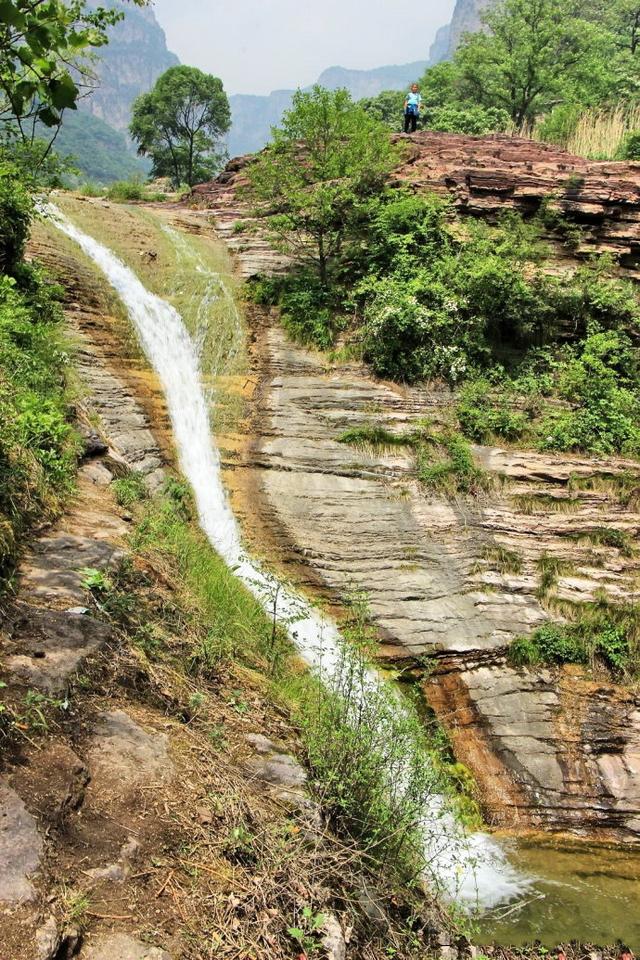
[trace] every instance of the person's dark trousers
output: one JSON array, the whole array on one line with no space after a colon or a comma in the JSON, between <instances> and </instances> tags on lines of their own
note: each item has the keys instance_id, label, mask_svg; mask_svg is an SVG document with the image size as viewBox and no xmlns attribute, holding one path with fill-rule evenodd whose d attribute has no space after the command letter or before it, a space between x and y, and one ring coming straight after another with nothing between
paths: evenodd
<instances>
[{"instance_id":1,"label":"person's dark trousers","mask_svg":"<svg viewBox=\"0 0 640 960\"><path fill-rule=\"evenodd\" d=\"M406 112L405 115L404 132L408 134L409 133L415 133L417 129L418 115L414 113Z\"/></svg>"}]
</instances>

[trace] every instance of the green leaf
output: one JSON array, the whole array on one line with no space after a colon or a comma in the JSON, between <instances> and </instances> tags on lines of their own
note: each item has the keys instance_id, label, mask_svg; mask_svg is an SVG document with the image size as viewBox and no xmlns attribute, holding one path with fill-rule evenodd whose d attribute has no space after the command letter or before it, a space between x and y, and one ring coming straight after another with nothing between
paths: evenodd
<instances>
[{"instance_id":1,"label":"green leaf","mask_svg":"<svg viewBox=\"0 0 640 960\"><path fill-rule=\"evenodd\" d=\"M0 0L0 21L1 21L19 29L23 29L26 23L26 19L23 13L17 8L15 3L10 0Z\"/></svg>"},{"instance_id":2,"label":"green leaf","mask_svg":"<svg viewBox=\"0 0 640 960\"><path fill-rule=\"evenodd\" d=\"M61 110L68 108L73 109L76 105L77 98L79 93L78 88L68 73L60 78L50 80L49 86L49 92L51 103L54 108Z\"/></svg>"}]
</instances>

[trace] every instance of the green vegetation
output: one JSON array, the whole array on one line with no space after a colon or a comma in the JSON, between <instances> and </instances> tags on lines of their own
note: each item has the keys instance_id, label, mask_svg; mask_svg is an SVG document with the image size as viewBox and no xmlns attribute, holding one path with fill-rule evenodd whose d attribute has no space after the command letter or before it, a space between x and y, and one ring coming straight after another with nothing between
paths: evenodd
<instances>
[{"instance_id":1,"label":"green vegetation","mask_svg":"<svg viewBox=\"0 0 640 960\"><path fill-rule=\"evenodd\" d=\"M128 507L147 498L148 495L144 477L142 474L132 471L125 475L114 480L112 484L112 489L119 505Z\"/></svg>"},{"instance_id":2,"label":"green vegetation","mask_svg":"<svg viewBox=\"0 0 640 960\"><path fill-rule=\"evenodd\" d=\"M37 140L37 131L47 127L57 133L65 110L76 110L81 87L87 73L86 57L108 41L107 29L121 19L125 13L114 6L97 6L81 0L65 3L55 0L48 3L35 3L30 0L2 0L2 28L0 39L0 88L2 95L0 122L16 141L33 147L33 162L36 169L47 161L54 137L49 142ZM145 5L146 0L131 0L139 6Z\"/></svg>"},{"instance_id":3,"label":"green vegetation","mask_svg":"<svg viewBox=\"0 0 640 960\"><path fill-rule=\"evenodd\" d=\"M423 726L414 710L400 707L398 696L384 684L372 689L366 680L374 638L367 624L366 606L356 597L352 607L352 619L344 630L347 647L339 666L334 692L328 695L320 684L305 679L304 690L297 694L294 715L300 727L308 761L324 808L329 811L333 824L342 832L359 840L385 871L397 871L405 883L416 880L425 866L418 825L429 800L439 789L438 777L430 757ZM360 691L368 686L367 698L360 697Z\"/></svg>"},{"instance_id":4,"label":"green vegetation","mask_svg":"<svg viewBox=\"0 0 640 960\"><path fill-rule=\"evenodd\" d=\"M446 495L453 496L460 493L477 496L491 487L491 480L488 474L476 465L468 442L457 433L444 433L436 442L419 444L417 456L418 478L424 486Z\"/></svg>"},{"instance_id":5,"label":"green vegetation","mask_svg":"<svg viewBox=\"0 0 640 960\"><path fill-rule=\"evenodd\" d=\"M516 665L557 664L571 663L606 668L616 679L635 682L640 678L640 611L637 605L613 605L604 598L593 602L574 606L569 612L573 618L567 623L549 623L535 631L530 637L517 638L512 644L509 653L511 661Z\"/></svg>"},{"instance_id":6,"label":"green vegetation","mask_svg":"<svg viewBox=\"0 0 640 960\"><path fill-rule=\"evenodd\" d=\"M522 558L514 551L500 545L486 547L482 553L482 559L492 568L503 574L508 574L519 575L523 569L523 565Z\"/></svg>"},{"instance_id":7,"label":"green vegetation","mask_svg":"<svg viewBox=\"0 0 640 960\"><path fill-rule=\"evenodd\" d=\"M543 600L557 584L559 578L570 573L572 569L572 564L561 558L544 553L537 562L537 569L539 577L538 597Z\"/></svg>"},{"instance_id":8,"label":"green vegetation","mask_svg":"<svg viewBox=\"0 0 640 960\"><path fill-rule=\"evenodd\" d=\"M427 423L421 422L411 431L395 434L378 425L371 424L349 429L338 437L338 442L373 451L385 452L397 447L406 447L414 450L416 458L416 476L425 487L450 497L463 494L476 496L491 488L491 481L487 473L476 465L469 443L460 434L450 430L432 430Z\"/></svg>"},{"instance_id":9,"label":"green vegetation","mask_svg":"<svg viewBox=\"0 0 640 960\"><path fill-rule=\"evenodd\" d=\"M67 179L75 183L79 177L101 184L110 184L117 180L127 179L144 178L148 171L148 164L134 155L128 145L124 135L99 118L92 115L85 111L68 111L64 114L54 146L55 152L59 157L67 157L78 171L76 175Z\"/></svg>"},{"instance_id":10,"label":"green vegetation","mask_svg":"<svg viewBox=\"0 0 640 960\"><path fill-rule=\"evenodd\" d=\"M572 538L581 541L585 541L595 546L601 546L610 547L619 550L621 555L625 557L629 557L633 555L633 546L630 534L624 531L618 529L606 527L598 527L591 529L582 531L578 534L572 535Z\"/></svg>"},{"instance_id":11,"label":"green vegetation","mask_svg":"<svg viewBox=\"0 0 640 960\"><path fill-rule=\"evenodd\" d=\"M226 681L228 704L241 715L251 709L243 690L234 690L229 671L250 674L285 711L299 732L314 791L339 835L361 846L376 877L382 872L390 884L412 884L426 867L419 835L419 816L435 792L448 792L469 818L478 817L468 773L454 762L442 733L426 732L416 707L389 685L380 685L361 700L359 694L368 673L376 639L369 622L366 598L353 596L344 627L345 643L334 683L329 691L302 668L282 624L270 617L212 549L198 527L190 493L182 483L169 480L162 494L135 507L136 523L130 542L132 554L114 572L84 571L84 583L101 611L134 645L142 656L181 672L201 685L189 699L188 716L207 724L206 685ZM172 585L170 603L150 589L146 569L159 569ZM242 831L231 840L238 857L248 855L253 848ZM222 731L214 724L210 736L217 744Z\"/></svg>"},{"instance_id":12,"label":"green vegetation","mask_svg":"<svg viewBox=\"0 0 640 960\"><path fill-rule=\"evenodd\" d=\"M169 69L158 79L152 91L140 96L134 103L130 130L132 138L138 145L139 155L151 157L154 177L170 177L176 187L184 183L190 187L211 178L220 165L221 155L219 145L221 137L228 131L231 122L229 103L220 80L193 67L177 66Z\"/></svg>"},{"instance_id":13,"label":"green vegetation","mask_svg":"<svg viewBox=\"0 0 640 960\"><path fill-rule=\"evenodd\" d=\"M334 283L341 278L352 248L360 236L369 198L379 191L397 156L389 141L386 128L353 102L346 90L330 91L315 86L311 93L296 92L291 109L283 116L282 127L273 131L273 142L249 169L253 195L263 214L268 214L268 226L275 239L316 280L310 289L308 276L297 285L288 288L287 296L299 298L293 308L293 319L311 309L317 314L316 323L322 325L329 320L328 308L336 305L328 300ZM317 342L313 327L307 333L308 339Z\"/></svg>"},{"instance_id":14,"label":"green vegetation","mask_svg":"<svg viewBox=\"0 0 640 960\"><path fill-rule=\"evenodd\" d=\"M377 376L412 383L426 380L445 381L455 389L460 430L470 440L481 443L517 442L547 450L634 455L640 454L640 368L637 339L640 322L640 301L631 284L613 277L613 265L606 257L560 275L549 272L542 234L552 228L566 244L573 234L547 203L536 218L526 223L511 213L495 226L474 222L456 223L448 201L432 196L415 196L400 189L388 190L382 177L363 186L332 164L330 185L319 179L317 196L307 187L312 172L296 137L318 122L315 111L322 100L318 90L310 101L304 100L289 114L286 163L264 158L254 168L255 182L277 175L282 184L298 165L301 194L295 216L262 209L270 227L282 225L291 253L296 254L293 226L302 234L308 224L310 198L315 196L321 209L313 242L300 243L296 266L288 276L254 282L249 293L258 303L279 304L284 326L293 338L325 350L335 345L338 337L357 346ZM341 209L327 200L337 191L348 214L333 228L329 221Z\"/></svg>"},{"instance_id":15,"label":"green vegetation","mask_svg":"<svg viewBox=\"0 0 640 960\"><path fill-rule=\"evenodd\" d=\"M23 254L33 209L31 198L22 183L18 171L6 164L0 171L0 350L0 577L6 575L15 556L19 540L31 526L55 514L63 497L69 490L75 470L76 443L68 418L70 397L67 382L68 357L60 333L62 314L59 305L60 289L49 283L39 267L24 263Z\"/></svg>"}]
</instances>

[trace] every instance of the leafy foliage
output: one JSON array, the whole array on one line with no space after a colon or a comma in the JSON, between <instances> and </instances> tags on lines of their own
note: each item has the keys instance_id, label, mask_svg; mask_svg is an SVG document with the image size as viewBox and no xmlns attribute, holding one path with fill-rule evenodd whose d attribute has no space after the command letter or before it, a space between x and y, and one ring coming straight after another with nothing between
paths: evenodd
<instances>
[{"instance_id":1,"label":"leafy foliage","mask_svg":"<svg viewBox=\"0 0 640 960\"><path fill-rule=\"evenodd\" d=\"M123 17L124 13L112 5L102 6L80 0L50 0L43 2L28 0L3 0L0 10L2 23L0 34L0 122L16 124L21 138L34 147L39 127L58 128L65 110L76 110L82 83L91 81L87 60L88 54L107 43L107 29ZM43 144L39 162L46 161L51 145L51 141ZM145 5L146 0L131 0L139 6Z\"/></svg>"},{"instance_id":2,"label":"leafy foliage","mask_svg":"<svg viewBox=\"0 0 640 960\"><path fill-rule=\"evenodd\" d=\"M221 158L219 141L231 124L229 103L220 80L193 67L177 66L169 69L157 81L152 91L139 97L134 103L130 132L137 144L139 155L151 157L154 177L170 176L176 187L185 182L190 187L211 177L219 166Z\"/></svg>"},{"instance_id":3,"label":"leafy foliage","mask_svg":"<svg viewBox=\"0 0 640 960\"><path fill-rule=\"evenodd\" d=\"M352 244L359 238L367 200L380 191L397 155L390 143L386 127L353 102L346 90L330 91L316 86L309 94L299 91L294 96L292 108L284 116L281 127L273 130L273 142L249 169L253 195L260 205L260 213L269 214L269 226L279 244L303 266L311 266L318 276L321 285L326 288L349 260Z\"/></svg>"},{"instance_id":4,"label":"leafy foliage","mask_svg":"<svg viewBox=\"0 0 640 960\"><path fill-rule=\"evenodd\" d=\"M371 685L367 679L373 635L367 621L366 605L361 597L353 600L351 621L344 631L347 644L337 669L332 692L328 694L317 681L309 686L304 697L299 700L295 717L301 728L308 762L316 790L338 831L359 840L372 858L392 875L401 877L404 882L413 881L425 868L422 852L424 845L420 836L420 824L431 797L442 788L420 720L412 707L404 708L395 692L385 685ZM365 698L360 692L367 689Z\"/></svg>"},{"instance_id":5,"label":"leafy foliage","mask_svg":"<svg viewBox=\"0 0 640 960\"><path fill-rule=\"evenodd\" d=\"M640 674L640 612L635 605L613 605L602 599L597 601L579 606L575 611L575 620L563 624L549 623L538 629L529 637L519 638L512 643L509 654L512 661L518 665L533 665L541 663L561 664L566 663L600 665L607 668L618 679L637 679Z\"/></svg>"},{"instance_id":6,"label":"leafy foliage","mask_svg":"<svg viewBox=\"0 0 640 960\"><path fill-rule=\"evenodd\" d=\"M56 509L59 496L68 490L75 468L75 446L67 415L66 374L67 356L60 341L59 326L62 315L57 303L59 290L48 282L39 269L20 262L31 210L29 200L21 185L10 178L4 176L0 181L0 253L5 272L0 277L0 572L4 573L14 556L19 537L35 522Z\"/></svg>"}]
</instances>

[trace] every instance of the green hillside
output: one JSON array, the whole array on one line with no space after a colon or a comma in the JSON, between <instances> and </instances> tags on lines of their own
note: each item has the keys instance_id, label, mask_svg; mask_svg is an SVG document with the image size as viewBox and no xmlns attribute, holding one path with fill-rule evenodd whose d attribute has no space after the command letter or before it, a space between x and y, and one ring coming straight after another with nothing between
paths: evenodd
<instances>
[{"instance_id":1,"label":"green hillside","mask_svg":"<svg viewBox=\"0 0 640 960\"><path fill-rule=\"evenodd\" d=\"M140 176L145 177L149 168L147 163L137 157L128 146L125 136L102 120L85 112L75 112L67 111L55 145L56 152L61 156L72 156L82 178L104 183Z\"/></svg>"}]
</instances>

